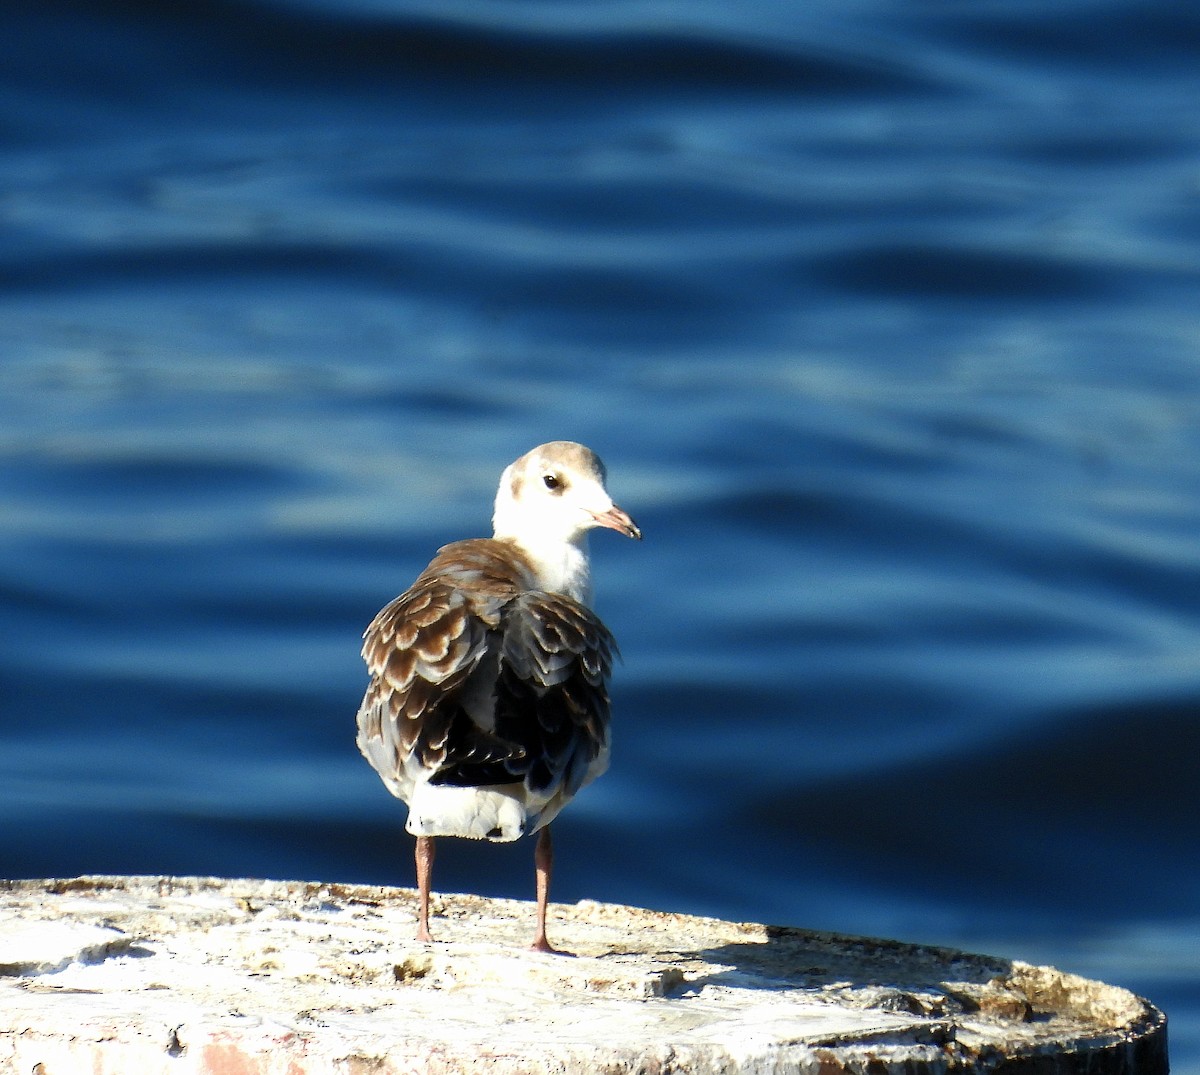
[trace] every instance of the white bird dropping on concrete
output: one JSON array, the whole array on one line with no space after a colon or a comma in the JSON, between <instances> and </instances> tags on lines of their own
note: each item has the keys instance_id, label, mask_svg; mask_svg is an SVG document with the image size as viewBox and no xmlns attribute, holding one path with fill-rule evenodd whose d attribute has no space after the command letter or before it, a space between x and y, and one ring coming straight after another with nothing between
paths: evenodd
<instances>
[{"instance_id":1,"label":"white bird dropping on concrete","mask_svg":"<svg viewBox=\"0 0 1200 1075\"><path fill-rule=\"evenodd\" d=\"M593 451L575 442L557 441L537 447L504 469L496 496L492 539L467 539L444 546L410 588L381 611L365 631L362 653L372 677L358 714L358 747L391 792L410 806L406 829L417 838L415 854L419 899L418 940L429 941L428 910L435 837L449 836L507 842L538 831L535 853L537 908L535 950L554 952L546 937L545 920L553 856L549 824L568 801L608 767L610 717L607 684L616 642L591 609L587 535L592 528L607 527L639 540L642 532L605 490L606 468Z\"/></svg>"}]
</instances>

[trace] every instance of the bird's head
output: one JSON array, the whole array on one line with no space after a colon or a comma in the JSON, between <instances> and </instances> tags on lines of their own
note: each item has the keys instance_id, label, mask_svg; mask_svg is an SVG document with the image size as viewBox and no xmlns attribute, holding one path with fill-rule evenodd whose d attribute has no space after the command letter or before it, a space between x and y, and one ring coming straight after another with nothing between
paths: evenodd
<instances>
[{"instance_id":1,"label":"bird's head","mask_svg":"<svg viewBox=\"0 0 1200 1075\"><path fill-rule=\"evenodd\" d=\"M550 542L580 543L589 530L598 527L611 528L639 541L642 533L630 516L615 504L605 488L606 471L599 457L587 447L571 441L556 441L538 446L508 466L502 475L495 502L493 521L496 538L511 538L524 547L540 546Z\"/></svg>"}]
</instances>

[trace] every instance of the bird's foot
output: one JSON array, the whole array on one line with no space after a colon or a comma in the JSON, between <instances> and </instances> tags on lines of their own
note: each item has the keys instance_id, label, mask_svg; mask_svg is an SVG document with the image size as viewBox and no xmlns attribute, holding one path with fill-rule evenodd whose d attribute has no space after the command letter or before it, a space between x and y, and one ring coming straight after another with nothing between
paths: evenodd
<instances>
[{"instance_id":1,"label":"bird's foot","mask_svg":"<svg viewBox=\"0 0 1200 1075\"><path fill-rule=\"evenodd\" d=\"M575 958L575 954L552 946L544 936L535 939L530 946L530 950L547 954L557 955Z\"/></svg>"}]
</instances>

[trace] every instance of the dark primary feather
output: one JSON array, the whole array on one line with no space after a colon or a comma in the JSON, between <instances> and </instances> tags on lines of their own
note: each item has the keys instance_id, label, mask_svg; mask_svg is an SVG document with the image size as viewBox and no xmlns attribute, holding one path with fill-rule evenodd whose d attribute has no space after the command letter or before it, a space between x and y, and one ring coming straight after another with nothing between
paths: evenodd
<instances>
[{"instance_id":1,"label":"dark primary feather","mask_svg":"<svg viewBox=\"0 0 1200 1075\"><path fill-rule=\"evenodd\" d=\"M593 612L567 596L528 589L534 574L530 563L513 544L492 539L474 539L445 546L409 589L382 610L366 631L363 651L372 679L359 714L359 747L384 778L401 772L410 756L435 774L431 782L472 787L523 781L530 790L543 794L564 785L569 795L579 788L589 765L607 744L609 707L606 684L616 643ZM478 725L471 714L494 700L494 723L490 731Z\"/></svg>"}]
</instances>

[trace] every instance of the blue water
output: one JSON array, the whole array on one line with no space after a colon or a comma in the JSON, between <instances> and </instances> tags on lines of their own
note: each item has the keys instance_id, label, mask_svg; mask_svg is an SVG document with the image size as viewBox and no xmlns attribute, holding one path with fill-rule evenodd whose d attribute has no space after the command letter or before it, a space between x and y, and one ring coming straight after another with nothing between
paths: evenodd
<instances>
[{"instance_id":1,"label":"blue water","mask_svg":"<svg viewBox=\"0 0 1200 1075\"><path fill-rule=\"evenodd\" d=\"M353 747L361 629L445 541L486 532L499 469L536 442L563 437L586 441L607 460L613 494L644 526L641 546L605 531L592 541L599 610L619 638L614 766L557 824L556 894L946 944L1056 965L1137 989L1169 1012L1175 1071L1200 1074L1200 12L1175 0L727 2L666 0L213 0L199 3L50 0L0 9L0 873L16 877L122 872L252 875L411 884L403 813ZM530 897L530 847L445 846L437 887Z\"/></svg>"}]
</instances>

